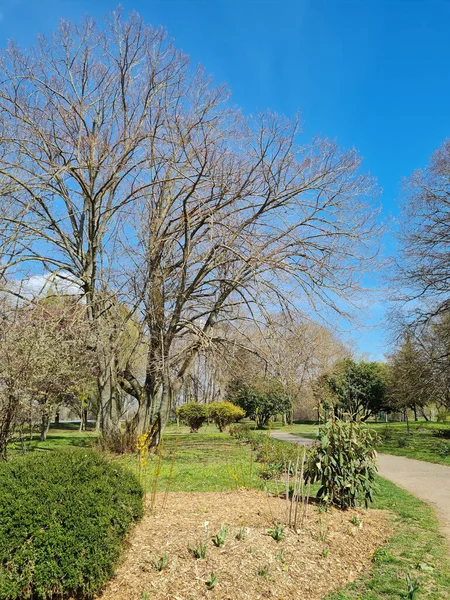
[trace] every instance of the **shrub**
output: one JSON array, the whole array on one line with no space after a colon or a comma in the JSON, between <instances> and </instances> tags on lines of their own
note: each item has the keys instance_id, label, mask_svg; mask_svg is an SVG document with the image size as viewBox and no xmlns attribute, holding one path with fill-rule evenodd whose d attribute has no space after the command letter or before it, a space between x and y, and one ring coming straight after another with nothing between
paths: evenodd
<instances>
[{"instance_id":1,"label":"shrub","mask_svg":"<svg viewBox=\"0 0 450 600\"><path fill-rule=\"evenodd\" d=\"M177 410L177 415L181 421L190 427L191 433L198 432L199 428L205 423L209 415L208 407L207 405L191 402L180 406Z\"/></svg>"},{"instance_id":2,"label":"shrub","mask_svg":"<svg viewBox=\"0 0 450 600\"><path fill-rule=\"evenodd\" d=\"M227 391L229 399L245 411L245 415L256 422L256 427L260 429L267 425L272 417L285 413L291 409L292 405L292 400L289 394L287 394L280 382L274 379L269 380L260 385L250 385L236 379L229 384Z\"/></svg>"},{"instance_id":3,"label":"shrub","mask_svg":"<svg viewBox=\"0 0 450 600\"><path fill-rule=\"evenodd\" d=\"M249 424L235 424L229 426L229 432L230 436L234 437L235 439L243 441L248 443L251 440L252 430Z\"/></svg>"},{"instance_id":4,"label":"shrub","mask_svg":"<svg viewBox=\"0 0 450 600\"><path fill-rule=\"evenodd\" d=\"M347 422L336 419L328 421L320 427L318 437L319 443L308 461L306 472L309 479L313 482L320 482L320 487L317 493L317 497L326 503L334 504L342 508L354 507L362 504L366 506L372 501L375 485L376 463L376 453L374 449L375 435L368 427L359 422Z\"/></svg>"},{"instance_id":5,"label":"shrub","mask_svg":"<svg viewBox=\"0 0 450 600\"><path fill-rule=\"evenodd\" d=\"M112 575L121 551L121 541L133 521L141 517L143 512L143 491L136 478L129 472L104 460L99 454L86 450L61 450L43 454L33 453L0 465L0 596L0 600L36 600L74 598L91 598Z\"/></svg>"},{"instance_id":6,"label":"shrub","mask_svg":"<svg viewBox=\"0 0 450 600\"><path fill-rule=\"evenodd\" d=\"M224 401L222 402L216 402L212 403L208 406L209 412L209 416L220 430L220 433L224 431L226 427L239 420L245 416L245 412L239 407L228 401Z\"/></svg>"}]
</instances>

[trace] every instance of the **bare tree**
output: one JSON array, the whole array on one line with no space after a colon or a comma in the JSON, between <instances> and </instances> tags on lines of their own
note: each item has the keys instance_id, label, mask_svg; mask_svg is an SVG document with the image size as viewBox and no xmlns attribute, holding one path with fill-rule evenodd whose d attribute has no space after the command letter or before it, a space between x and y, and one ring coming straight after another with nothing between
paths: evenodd
<instances>
[{"instance_id":1,"label":"bare tree","mask_svg":"<svg viewBox=\"0 0 450 600\"><path fill-rule=\"evenodd\" d=\"M369 207L373 192L372 180L359 172L360 161L354 152L343 153L328 140L315 140L306 147L296 146L297 124L267 114L245 120L239 113L220 112L216 97L196 86L185 98L185 115L168 125L170 144L164 144L164 161L160 171L161 183L152 187L141 207L140 219L134 227L140 243L138 251L133 247L136 278L131 294L134 304L140 302L150 341L145 384L125 372L121 383L140 402L135 426L161 432L170 409L171 395L181 387L202 347L215 341L215 324L231 315L242 304L251 315L263 314L268 306L288 304L296 297L313 306L338 308L338 300L354 292L363 261L374 256L373 239L374 211ZM176 179L167 186L168 175L176 173Z\"/></svg>"},{"instance_id":2,"label":"bare tree","mask_svg":"<svg viewBox=\"0 0 450 600\"><path fill-rule=\"evenodd\" d=\"M450 141L447 140L432 156L427 168L417 170L406 183L402 211L400 240L401 246L395 274L395 281L397 289L396 299L402 302L404 309L412 320L420 324L438 314L448 312L450 307Z\"/></svg>"},{"instance_id":3,"label":"bare tree","mask_svg":"<svg viewBox=\"0 0 450 600\"><path fill-rule=\"evenodd\" d=\"M164 31L146 27L135 13L127 21L115 12L102 29L87 19L79 26L63 22L51 38L40 37L35 47L23 52L12 43L1 56L0 121L2 148L0 175L10 188L17 214L8 220L27 234L19 264L28 262L77 284L82 290L96 344L103 435L107 437L119 431L118 385L136 398L139 407L132 425L133 432L151 431L156 443L167 420L173 396L181 389L198 355L204 348L221 341L215 326L244 305L250 315L264 314L271 307L301 302L317 308L341 310L343 298L350 303L365 263L374 256L374 184L361 170L357 152L343 152L331 141L320 138L301 146L298 142L298 123L267 114L246 118L227 103L228 91L216 87L167 41ZM124 328L139 308L141 335L124 367L116 355L121 337L109 314L121 315ZM135 350L146 345L145 381L133 366ZM125 316L116 306L128 306Z\"/></svg>"},{"instance_id":4,"label":"bare tree","mask_svg":"<svg viewBox=\"0 0 450 600\"><path fill-rule=\"evenodd\" d=\"M23 52L11 42L0 58L2 72L0 86L0 128L2 145L0 176L8 186L16 207L15 213L3 221L19 225L27 242L20 259L35 264L37 269L52 272L79 285L83 292L91 325L99 330L97 349L100 366L98 378L102 409L102 426L105 434L118 426L115 408L117 384L114 368L116 357L101 318L109 310L110 286L109 277L113 264L121 214L152 185L154 176L151 149L153 140L165 137L161 127L162 115L181 99L183 79L190 78L187 59L174 48L163 31L146 27L135 13L126 22L118 12L113 14L102 29L88 18L79 25L61 22L59 30L49 38L40 37L36 46Z\"/></svg>"}]
</instances>

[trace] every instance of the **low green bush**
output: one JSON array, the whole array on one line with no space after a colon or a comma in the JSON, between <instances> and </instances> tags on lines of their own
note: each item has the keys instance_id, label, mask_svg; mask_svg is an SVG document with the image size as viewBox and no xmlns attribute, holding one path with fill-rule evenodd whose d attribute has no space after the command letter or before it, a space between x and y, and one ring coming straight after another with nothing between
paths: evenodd
<instances>
[{"instance_id":1,"label":"low green bush","mask_svg":"<svg viewBox=\"0 0 450 600\"><path fill-rule=\"evenodd\" d=\"M208 407L209 417L219 429L221 433L230 425L241 419L245 416L245 412L239 407L228 401L212 402Z\"/></svg>"},{"instance_id":2,"label":"low green bush","mask_svg":"<svg viewBox=\"0 0 450 600\"><path fill-rule=\"evenodd\" d=\"M112 575L121 552L122 540L133 521L139 519L143 513L143 490L132 473L104 459L100 454L84 449L66 450L41 453L35 452L0 465L0 600L56 600L70 598L83 599L92 598Z\"/></svg>"},{"instance_id":3,"label":"low green bush","mask_svg":"<svg viewBox=\"0 0 450 600\"><path fill-rule=\"evenodd\" d=\"M248 423L237 423L229 426L229 434L234 438L238 440L246 442L250 442L253 430Z\"/></svg>"},{"instance_id":4,"label":"low green bush","mask_svg":"<svg viewBox=\"0 0 450 600\"><path fill-rule=\"evenodd\" d=\"M189 402L177 408L177 416L182 422L190 427L191 433L196 433L203 424L205 423L209 416L209 411L207 405L194 402Z\"/></svg>"},{"instance_id":5,"label":"low green bush","mask_svg":"<svg viewBox=\"0 0 450 600\"><path fill-rule=\"evenodd\" d=\"M334 504L342 508L354 507L362 504L366 506L372 501L375 488L376 466L376 454L375 450L376 434L362 423L353 421L348 422L337 419L333 419L320 426L318 436L319 444L314 447L307 465L306 475L311 481L320 483L320 487L317 493L317 497L327 504Z\"/></svg>"}]
</instances>

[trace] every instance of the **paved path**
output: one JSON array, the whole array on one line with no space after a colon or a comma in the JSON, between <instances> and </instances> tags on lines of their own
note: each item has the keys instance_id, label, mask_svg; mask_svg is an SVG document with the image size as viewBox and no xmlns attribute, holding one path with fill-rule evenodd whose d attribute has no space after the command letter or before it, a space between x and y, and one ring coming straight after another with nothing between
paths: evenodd
<instances>
[{"instance_id":1,"label":"paved path","mask_svg":"<svg viewBox=\"0 0 450 600\"><path fill-rule=\"evenodd\" d=\"M394 483L430 504L435 508L440 519L443 531L450 541L450 467L403 457L385 454L378 454L379 475ZM310 439L292 435L281 431L276 431L271 434L274 438L300 445L310 446L315 441Z\"/></svg>"}]
</instances>

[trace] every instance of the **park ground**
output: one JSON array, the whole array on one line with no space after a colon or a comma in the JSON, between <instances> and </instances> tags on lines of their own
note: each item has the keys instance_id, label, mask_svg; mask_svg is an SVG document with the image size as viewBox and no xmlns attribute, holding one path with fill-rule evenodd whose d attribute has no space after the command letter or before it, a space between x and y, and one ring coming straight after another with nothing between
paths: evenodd
<instances>
[{"instance_id":1,"label":"park ground","mask_svg":"<svg viewBox=\"0 0 450 600\"><path fill-rule=\"evenodd\" d=\"M378 548L373 551L363 573L355 574L356 580L322 597L328 600L364 600L409 598L439 600L450 597L450 564L447 543L440 531L436 515L431 507L382 478L378 478L378 487L372 508L389 512L389 532ZM262 483L258 473L259 466L250 447L207 425L200 433L190 434L186 428L171 426L167 430L160 455L143 460L134 455L110 458L132 469L141 480L147 491L147 506L158 512L158 506L168 502L188 502L186 493L217 494L215 504L223 500L223 494L231 494L228 499L232 503L243 497L241 490L261 490ZM407 436L405 424L373 424L374 428L380 433L380 450L450 465L449 458L438 451L439 445L446 443L445 438L434 435L436 431L450 429L447 425L421 424L411 424L411 433ZM78 432L76 425L52 427L46 443L35 439L28 445L34 451L42 451L67 446L95 446L96 436L94 432ZM317 428L314 424L297 424L286 428L289 432L313 437ZM323 549L323 556L315 562L326 568L321 577L326 577L327 565L332 572L331 565L338 562L337 549L335 557ZM414 596L408 596L408 586L417 582L418 590ZM139 535L140 524L130 538L131 548L133 543L133 535ZM368 527L357 535L371 535ZM283 561L276 565L283 577ZM111 598L111 590L106 589L105 598ZM133 562L133 557L128 554L124 560ZM150 557L151 551L144 544L145 551ZM321 523L320 514L313 517ZM318 583L316 592L320 594L321 588ZM152 597L144 592L142 598ZM398 443L405 438L408 444ZM148 514L142 524L148 523ZM112 586L117 585L117 580L113 580ZM319 551L311 548L310 553Z\"/></svg>"}]
</instances>

